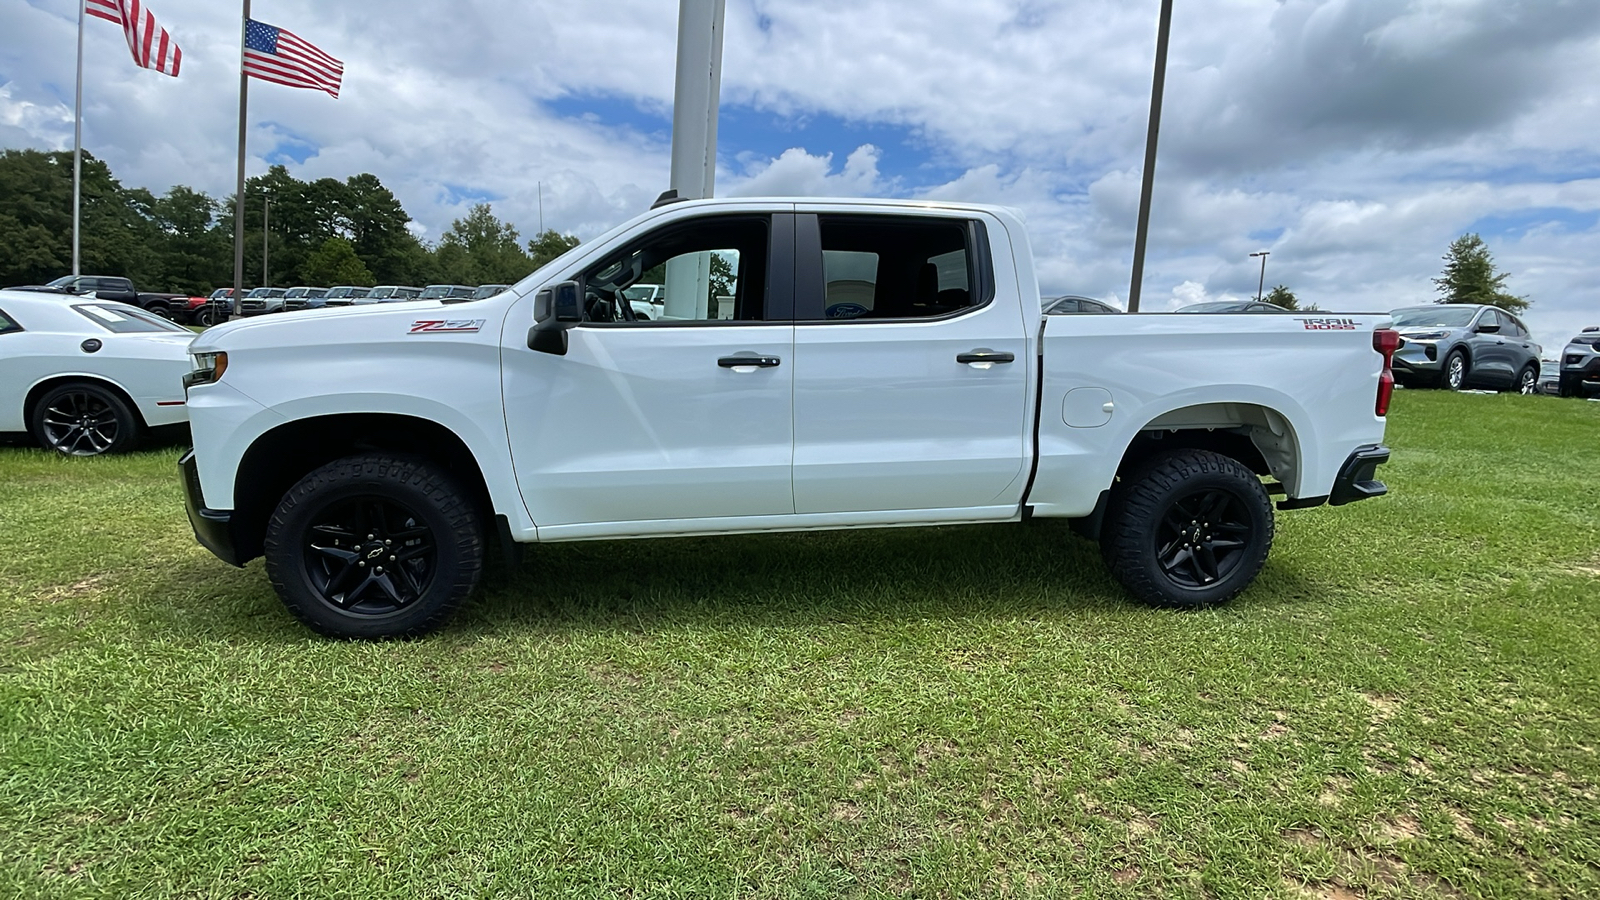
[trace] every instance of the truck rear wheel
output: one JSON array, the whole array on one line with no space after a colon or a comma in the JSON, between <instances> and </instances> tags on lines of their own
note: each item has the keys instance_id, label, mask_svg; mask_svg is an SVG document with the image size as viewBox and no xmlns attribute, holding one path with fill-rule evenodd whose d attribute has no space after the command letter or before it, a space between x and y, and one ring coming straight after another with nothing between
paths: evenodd
<instances>
[{"instance_id":1,"label":"truck rear wheel","mask_svg":"<svg viewBox=\"0 0 1600 900\"><path fill-rule=\"evenodd\" d=\"M422 460L379 454L364 454L337 460L310 473L287 492L268 524L263 553L269 578L288 610L312 629L331 637L377 639L419 636L442 625L476 587L483 567L484 545L481 522L468 496L451 477Z\"/></svg>"},{"instance_id":2,"label":"truck rear wheel","mask_svg":"<svg viewBox=\"0 0 1600 900\"><path fill-rule=\"evenodd\" d=\"M1259 478L1239 461L1211 451L1185 449L1162 453L1143 462L1115 488L1102 535L1102 550L1113 575L1140 601L1162 607L1197 608L1223 603L1247 588L1261 570L1272 544L1274 525L1270 499Z\"/></svg>"}]
</instances>

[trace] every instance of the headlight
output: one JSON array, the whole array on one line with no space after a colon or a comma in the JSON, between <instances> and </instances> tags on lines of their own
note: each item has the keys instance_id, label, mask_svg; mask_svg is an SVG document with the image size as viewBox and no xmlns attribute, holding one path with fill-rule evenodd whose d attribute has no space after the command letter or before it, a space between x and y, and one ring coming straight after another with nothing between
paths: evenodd
<instances>
[{"instance_id":1,"label":"headlight","mask_svg":"<svg viewBox=\"0 0 1600 900\"><path fill-rule=\"evenodd\" d=\"M1405 339L1412 342L1435 341L1445 338L1449 332L1440 331L1404 335Z\"/></svg>"},{"instance_id":2,"label":"headlight","mask_svg":"<svg viewBox=\"0 0 1600 900\"><path fill-rule=\"evenodd\" d=\"M227 352L202 352L189 354L194 364L192 371L186 374L183 380L185 388L205 384L213 383L219 380L226 370L228 362Z\"/></svg>"}]
</instances>

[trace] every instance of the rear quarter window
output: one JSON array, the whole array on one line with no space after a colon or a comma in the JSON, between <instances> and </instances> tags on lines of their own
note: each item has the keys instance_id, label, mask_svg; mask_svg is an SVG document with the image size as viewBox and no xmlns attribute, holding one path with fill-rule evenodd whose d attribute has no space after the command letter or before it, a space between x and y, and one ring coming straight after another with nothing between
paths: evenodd
<instances>
[{"instance_id":1,"label":"rear quarter window","mask_svg":"<svg viewBox=\"0 0 1600 900\"><path fill-rule=\"evenodd\" d=\"M0 335L17 332L24 330L21 325L8 315L4 310L0 310Z\"/></svg>"},{"instance_id":2,"label":"rear quarter window","mask_svg":"<svg viewBox=\"0 0 1600 900\"><path fill-rule=\"evenodd\" d=\"M89 321L108 331L115 333L190 333L187 329L142 310L98 304L78 304L71 307Z\"/></svg>"}]
</instances>

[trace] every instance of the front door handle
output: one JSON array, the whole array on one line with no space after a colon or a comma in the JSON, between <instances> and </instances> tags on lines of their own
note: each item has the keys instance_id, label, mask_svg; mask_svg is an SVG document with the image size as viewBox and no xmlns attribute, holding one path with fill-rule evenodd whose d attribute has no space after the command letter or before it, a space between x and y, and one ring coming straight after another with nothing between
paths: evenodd
<instances>
[{"instance_id":1,"label":"front door handle","mask_svg":"<svg viewBox=\"0 0 1600 900\"><path fill-rule=\"evenodd\" d=\"M765 356L728 356L717 359L720 367L746 371L761 368L775 367L781 365L781 359L777 357Z\"/></svg>"},{"instance_id":2,"label":"front door handle","mask_svg":"<svg viewBox=\"0 0 1600 900\"><path fill-rule=\"evenodd\" d=\"M1015 356L1012 352L990 350L985 348L980 348L969 352L958 354L956 360L958 364L968 364L975 368L986 369L997 363L1011 363L1015 361Z\"/></svg>"}]
</instances>

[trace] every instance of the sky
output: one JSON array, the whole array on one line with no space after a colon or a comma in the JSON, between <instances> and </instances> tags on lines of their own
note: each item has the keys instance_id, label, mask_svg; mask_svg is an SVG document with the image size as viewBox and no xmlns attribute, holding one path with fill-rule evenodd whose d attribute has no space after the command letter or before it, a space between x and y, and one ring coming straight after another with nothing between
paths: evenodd
<instances>
[{"instance_id":1,"label":"sky","mask_svg":"<svg viewBox=\"0 0 1600 900\"><path fill-rule=\"evenodd\" d=\"M1266 286L1282 283L1325 310L1378 311L1432 301L1446 246L1465 231L1482 234L1513 291L1534 301L1525 318L1550 356L1581 326L1600 325L1600 7L1596 0L1179 0L1174 17L1142 308L1255 295L1261 270L1249 253L1267 249ZM878 196L964 200L1014 206L1027 218L1043 290L1127 303L1160 0L728 0L716 183L718 196ZM398 195L426 240L482 201L530 237L542 224L587 239L643 211L667 185L678 7L672 0L344 0L254 0L253 18L290 30L346 63L341 98L252 81L249 101L248 174L279 163L302 180L373 172ZM148 5L185 51L179 79L136 68L117 27L91 18L85 28L84 142L125 184L160 191L179 183L225 197L235 185L240 7L208 0L150 0ZM76 17L75 0L4 0L0 15L0 148L71 149Z\"/></svg>"}]
</instances>

